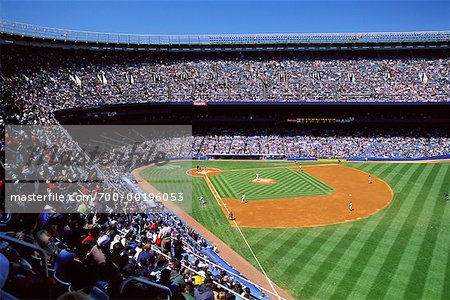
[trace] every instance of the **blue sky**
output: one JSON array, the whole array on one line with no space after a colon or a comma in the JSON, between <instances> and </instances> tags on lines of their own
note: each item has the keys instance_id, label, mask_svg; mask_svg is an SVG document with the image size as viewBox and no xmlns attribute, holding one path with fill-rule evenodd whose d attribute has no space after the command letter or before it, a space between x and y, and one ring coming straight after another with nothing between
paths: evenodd
<instances>
[{"instance_id":1,"label":"blue sky","mask_svg":"<svg viewBox=\"0 0 450 300\"><path fill-rule=\"evenodd\" d=\"M0 0L0 17L5 19L53 27L95 31L134 33L175 34L230 33L276 33L299 32L346 32L391 31L450 30L450 0L440 1L390 1L386 0L378 1L359 0L351 1L336 0L332 1L239 1L235 0L227 1L132 1L48 1L36 0L32 1Z\"/></svg>"}]
</instances>

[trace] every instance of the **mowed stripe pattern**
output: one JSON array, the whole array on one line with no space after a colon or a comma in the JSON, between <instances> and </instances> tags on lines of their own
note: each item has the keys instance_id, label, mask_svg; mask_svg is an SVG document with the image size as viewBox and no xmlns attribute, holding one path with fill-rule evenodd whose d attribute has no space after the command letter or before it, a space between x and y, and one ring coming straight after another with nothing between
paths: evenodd
<instances>
[{"instance_id":1,"label":"mowed stripe pattern","mask_svg":"<svg viewBox=\"0 0 450 300\"><path fill-rule=\"evenodd\" d=\"M210 179L221 197L240 199L242 194L246 194L246 199L250 201L255 200L275 199L286 198L296 198L300 197L324 195L332 192L333 188L312 176L306 172L295 171L287 168L276 168L273 169L237 170L225 172L215 176L211 176ZM264 185L256 184L252 182L254 180L257 173L260 174L260 178L266 178L275 180L276 184Z\"/></svg>"},{"instance_id":2,"label":"mowed stripe pattern","mask_svg":"<svg viewBox=\"0 0 450 300\"><path fill-rule=\"evenodd\" d=\"M450 204L443 200L443 193L449 190L450 174L450 165L384 164L357 165L357 167L387 180L395 190L395 199L388 208L366 219L345 224L305 229L281 230L270 230L244 229L245 234L274 281L290 289L296 298L319 299L404 299L449 299L450 295L450 262L449 258L450 248Z\"/></svg>"},{"instance_id":3,"label":"mowed stripe pattern","mask_svg":"<svg viewBox=\"0 0 450 300\"><path fill-rule=\"evenodd\" d=\"M348 164L369 173L373 174L387 181L394 191L394 200L387 208L368 218L350 223L311 228L287 229L262 229L242 228L244 233L272 280L288 291L298 299L450 299L450 204L443 199L443 192L450 192L450 164L372 164ZM230 229L218 206L213 209L208 206L207 213L194 209L194 217L218 235L252 263L252 257L242 245L241 238Z\"/></svg>"},{"instance_id":4,"label":"mowed stripe pattern","mask_svg":"<svg viewBox=\"0 0 450 300\"><path fill-rule=\"evenodd\" d=\"M271 279L298 299L450 299L450 203L443 199L443 192L450 192L450 164L389 164L385 163L353 164L348 165L375 175L389 183L395 193L393 202L385 209L368 218L348 223L318 227L293 229L266 229L246 228L242 229L252 247ZM193 202L193 217L205 226L249 261L256 266L251 254L235 229L231 227L221 209L217 204L202 178L194 178L193 183L194 200L203 195L208 201L207 207L203 208L197 201ZM212 162L216 168L226 169L229 165L225 162ZM233 168L247 168L246 163L231 162Z\"/></svg>"}]
</instances>

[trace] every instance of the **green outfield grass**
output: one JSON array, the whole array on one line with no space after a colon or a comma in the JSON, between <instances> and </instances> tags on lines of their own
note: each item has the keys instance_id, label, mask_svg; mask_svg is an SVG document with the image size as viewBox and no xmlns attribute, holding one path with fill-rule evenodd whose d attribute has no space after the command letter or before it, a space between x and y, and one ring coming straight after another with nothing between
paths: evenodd
<instances>
[{"instance_id":1,"label":"green outfield grass","mask_svg":"<svg viewBox=\"0 0 450 300\"><path fill-rule=\"evenodd\" d=\"M240 199L242 194L245 194L248 201L270 199L289 198L324 195L333 192L333 188L305 172L294 171L288 168L278 168L271 169L262 169L254 168L254 170L240 170L224 172L216 176L209 177L221 197ZM276 183L269 185L259 185L252 182L255 178L256 173L260 174L260 178L274 179Z\"/></svg>"},{"instance_id":2,"label":"green outfield grass","mask_svg":"<svg viewBox=\"0 0 450 300\"><path fill-rule=\"evenodd\" d=\"M351 163L347 165L375 175L385 180L394 190L394 200L388 207L368 218L348 223L318 227L293 229L267 229L241 228L244 234L271 279L298 299L450 299L450 204L443 200L443 192L450 192L450 164ZM255 262L236 230L230 226L202 178L192 178L193 199L202 195L209 201L206 209L194 201L192 216L249 261L256 266ZM200 165L222 169L261 167L269 165L289 165L285 162L229 162L211 161Z\"/></svg>"}]
</instances>

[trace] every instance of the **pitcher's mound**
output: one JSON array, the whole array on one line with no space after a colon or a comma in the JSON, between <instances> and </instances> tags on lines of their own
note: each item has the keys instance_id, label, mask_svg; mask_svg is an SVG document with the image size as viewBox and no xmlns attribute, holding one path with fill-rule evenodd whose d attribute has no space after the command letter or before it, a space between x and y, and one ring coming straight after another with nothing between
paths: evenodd
<instances>
[{"instance_id":1,"label":"pitcher's mound","mask_svg":"<svg viewBox=\"0 0 450 300\"><path fill-rule=\"evenodd\" d=\"M269 185L274 184L277 182L273 179L265 178L260 178L258 179L259 180L255 179L251 181L255 184L264 185Z\"/></svg>"}]
</instances>

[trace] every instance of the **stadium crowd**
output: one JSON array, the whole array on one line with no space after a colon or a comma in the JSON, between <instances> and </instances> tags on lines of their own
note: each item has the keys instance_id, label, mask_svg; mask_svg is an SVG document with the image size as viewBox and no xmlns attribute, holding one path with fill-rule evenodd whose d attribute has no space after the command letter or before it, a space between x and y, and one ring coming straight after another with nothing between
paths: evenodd
<instances>
[{"instance_id":1,"label":"stadium crowd","mask_svg":"<svg viewBox=\"0 0 450 300\"><path fill-rule=\"evenodd\" d=\"M445 155L450 153L450 138L446 132L441 130L423 132L423 130L413 129L408 131L402 130L385 130L377 129L361 131L330 129L318 131L308 130L272 130L232 131L224 129L215 132L215 134L199 134L194 137L193 150L193 156L204 156L213 154L258 155L275 155L287 158L351 158L355 157L364 158L372 157L387 158L415 158Z\"/></svg>"},{"instance_id":2,"label":"stadium crowd","mask_svg":"<svg viewBox=\"0 0 450 300\"><path fill-rule=\"evenodd\" d=\"M33 110L34 103L39 100L40 106L53 110L75 107L86 107L121 103L175 101L202 101L209 102L244 101L347 102L355 101L400 102L449 102L450 88L450 60L446 57L401 57L397 58L363 57L289 56L261 56L257 58L219 55L185 58L134 53L96 53L77 51L69 52L62 50L44 50L24 51L18 48L12 54L7 48L2 55L3 69L2 83L22 106L26 106L29 113L38 114L41 121L45 121L45 114L40 116L40 112Z\"/></svg>"},{"instance_id":3,"label":"stadium crowd","mask_svg":"<svg viewBox=\"0 0 450 300\"><path fill-rule=\"evenodd\" d=\"M170 214L161 211L132 214L16 214L11 218L7 227L2 228L5 234L42 248L53 280L48 280L41 265L45 258L37 256L34 250L23 245L0 240L0 288L21 299L30 299L29 291L33 291L32 298L45 299L55 298L64 292L71 291L77 294L64 299L88 299L167 299L169 289L173 299L253 299L249 288L227 272L210 263L202 251L213 248L192 229ZM140 282L131 280L135 278L144 279ZM155 283L162 287L155 287Z\"/></svg>"},{"instance_id":4,"label":"stadium crowd","mask_svg":"<svg viewBox=\"0 0 450 300\"><path fill-rule=\"evenodd\" d=\"M5 241L0 236L0 259L2 272L0 288L18 298L34 298L47 299L56 298L65 292L75 293L82 299L106 299L110 298L129 299L166 299L170 289L171 299L253 299L262 295L260 290L251 285L256 295L252 295L249 283L236 272L224 269L211 261L211 254L220 250L210 244L192 228L186 225L175 215L169 212L159 202L98 201L90 196L81 201L50 202L43 207L40 202L38 208L45 213L37 213L31 202L16 202L15 213L6 221L5 214L0 214L1 232L44 249L50 275L44 273L41 267L42 259L37 258L33 249ZM10 128L6 146L6 168L9 188L16 194L76 194L91 195L99 193L112 194L119 192L125 194L142 193L131 175L126 175L129 170L154 159L154 155L162 152L169 157L181 154L171 139L146 141L134 147L126 146L112 148L108 154L97 157L84 158L85 153L60 125ZM151 147L155 144L159 146L151 155L142 156L144 147ZM110 163L121 154L127 162L130 157L130 164ZM61 155L69 161L61 160ZM54 277L49 282L47 276Z\"/></svg>"},{"instance_id":5,"label":"stadium crowd","mask_svg":"<svg viewBox=\"0 0 450 300\"><path fill-rule=\"evenodd\" d=\"M35 126L10 128L6 148L5 170L6 178L10 183L9 192L14 191L14 194L24 195L37 194L42 195L51 193L69 195L74 198L78 195L86 196L83 201L71 201L67 198L63 201L48 202L44 207L39 203L21 201L14 204L16 211L33 212L43 209L52 212L75 212L86 213L90 211L130 211L131 207L122 207L120 202L100 202L87 196L97 193L123 193L132 192L130 185L126 184L121 177L117 176L114 168L108 168L104 165L92 160L79 148L77 143L73 140L61 126ZM135 209L140 210L144 208L140 203L132 203ZM127 173L120 169L122 176Z\"/></svg>"},{"instance_id":6,"label":"stadium crowd","mask_svg":"<svg viewBox=\"0 0 450 300\"><path fill-rule=\"evenodd\" d=\"M66 108L149 101L317 101L449 101L449 58L324 58L292 57L272 58L201 57L189 60L140 54L71 52L64 50L25 50L12 47L1 52L2 70L0 92L4 101L1 123L1 148L3 156L6 144L7 155L11 155L5 168L12 177L8 179L18 193L30 191L92 194L96 192L136 192L138 188L132 178L124 178L123 173L144 163L143 159L149 141L135 147L113 148L108 158L123 154L126 160L136 150L128 166L107 163L108 157L80 165L72 163L85 155L53 117L53 111ZM0 242L0 288L20 298L28 298L31 290L34 298L55 298L68 289L90 295L94 298L116 298L163 297L163 289L154 288L154 283L167 287L176 299L217 299L252 298L248 284L207 260L205 252L215 248L173 214L160 207L135 206L125 214L116 206L99 207L87 201L65 206L64 210L78 213L63 214L57 213L63 207L46 207L46 212L38 214L14 214L1 229L17 239L42 247L55 281L51 281L39 270L41 263L30 249L6 242ZM312 132L270 130L248 132L222 131L216 134L200 134L194 137L192 153L195 157L210 154L279 154L288 157L416 157L450 154L450 140L444 132L422 134L414 131L408 133L371 131L355 135L340 131ZM50 130L36 127L34 135L24 131L5 141L4 124L57 125ZM26 141L44 149L44 160L38 164L26 163L23 150ZM66 168L56 169L54 159L68 149L73 155ZM179 150L170 143L152 142L160 145L167 156L179 156ZM138 277L149 281L128 283L127 279Z\"/></svg>"}]
</instances>

